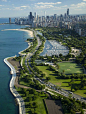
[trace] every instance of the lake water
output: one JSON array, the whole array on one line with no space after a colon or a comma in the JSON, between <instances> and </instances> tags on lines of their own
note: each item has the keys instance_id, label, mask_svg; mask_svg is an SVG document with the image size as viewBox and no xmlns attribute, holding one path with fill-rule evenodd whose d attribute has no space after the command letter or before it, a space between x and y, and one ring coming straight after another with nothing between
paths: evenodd
<instances>
[{"instance_id":1,"label":"lake water","mask_svg":"<svg viewBox=\"0 0 86 114\"><path fill-rule=\"evenodd\" d=\"M21 31L1 31L1 30L6 29L14 29L25 28L25 26L21 26L13 24L9 25L11 24L7 24L5 25L0 25L0 110L0 114L18 114L18 106L16 106L16 104L14 100L14 98L9 89L9 84L11 77L10 72L10 68L3 62L4 58L12 56L18 55L18 52L22 50L23 50L28 47L28 45L25 41L29 36L28 37L28 33ZM2 23L2 21L0 18L0 22Z\"/></svg>"}]
</instances>

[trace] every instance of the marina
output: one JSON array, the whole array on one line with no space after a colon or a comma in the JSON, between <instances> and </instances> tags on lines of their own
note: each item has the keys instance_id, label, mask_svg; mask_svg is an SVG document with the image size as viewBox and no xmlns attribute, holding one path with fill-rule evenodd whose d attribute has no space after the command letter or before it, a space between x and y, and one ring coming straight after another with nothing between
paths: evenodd
<instances>
[{"instance_id":1,"label":"marina","mask_svg":"<svg viewBox=\"0 0 86 114\"><path fill-rule=\"evenodd\" d=\"M40 56L44 56L48 55L46 56L58 55L59 57L59 54L62 54L63 56L68 54L69 53L69 49L65 46L61 45L60 43L55 40L46 40L45 46L43 51L40 55Z\"/></svg>"}]
</instances>

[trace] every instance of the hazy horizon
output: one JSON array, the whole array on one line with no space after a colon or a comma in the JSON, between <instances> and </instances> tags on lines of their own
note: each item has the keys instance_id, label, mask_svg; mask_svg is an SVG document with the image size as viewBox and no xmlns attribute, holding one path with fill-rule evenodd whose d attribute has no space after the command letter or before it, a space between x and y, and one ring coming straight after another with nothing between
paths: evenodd
<instances>
[{"instance_id":1,"label":"hazy horizon","mask_svg":"<svg viewBox=\"0 0 86 114\"><path fill-rule=\"evenodd\" d=\"M56 14L58 15L63 14L63 15L67 12L67 8L69 8L69 14L73 15L78 14L76 15L82 14L86 14L86 0L71 0L73 1L67 0L57 0L59 1L55 0L46 0L48 1L44 0L19 0L20 1L16 0L15 1L13 0L0 0L0 17L3 17L1 18L6 17L4 18L9 17L27 17L29 14L29 12L32 12L34 16L34 12L38 12L36 13L41 16L44 15L44 11L46 11L46 15L51 15Z\"/></svg>"}]
</instances>

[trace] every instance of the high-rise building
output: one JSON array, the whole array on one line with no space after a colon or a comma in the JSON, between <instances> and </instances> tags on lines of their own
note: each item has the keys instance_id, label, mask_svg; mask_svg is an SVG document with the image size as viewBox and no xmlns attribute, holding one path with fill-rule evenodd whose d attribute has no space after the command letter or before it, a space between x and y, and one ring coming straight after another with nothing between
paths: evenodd
<instances>
[{"instance_id":1,"label":"high-rise building","mask_svg":"<svg viewBox=\"0 0 86 114\"><path fill-rule=\"evenodd\" d=\"M67 10L67 16L69 16L69 7Z\"/></svg>"},{"instance_id":2,"label":"high-rise building","mask_svg":"<svg viewBox=\"0 0 86 114\"><path fill-rule=\"evenodd\" d=\"M34 18L37 18L37 13L35 11L34 16Z\"/></svg>"},{"instance_id":3,"label":"high-rise building","mask_svg":"<svg viewBox=\"0 0 86 114\"><path fill-rule=\"evenodd\" d=\"M9 22L11 25L11 18L9 18Z\"/></svg>"},{"instance_id":4,"label":"high-rise building","mask_svg":"<svg viewBox=\"0 0 86 114\"><path fill-rule=\"evenodd\" d=\"M30 20L32 20L33 16L32 17L32 12L30 12Z\"/></svg>"},{"instance_id":5,"label":"high-rise building","mask_svg":"<svg viewBox=\"0 0 86 114\"><path fill-rule=\"evenodd\" d=\"M57 14L54 14L54 20L57 20Z\"/></svg>"},{"instance_id":6,"label":"high-rise building","mask_svg":"<svg viewBox=\"0 0 86 114\"><path fill-rule=\"evenodd\" d=\"M46 11L44 11L44 16L46 19Z\"/></svg>"},{"instance_id":7,"label":"high-rise building","mask_svg":"<svg viewBox=\"0 0 86 114\"><path fill-rule=\"evenodd\" d=\"M37 23L39 23L39 15L37 15Z\"/></svg>"}]
</instances>

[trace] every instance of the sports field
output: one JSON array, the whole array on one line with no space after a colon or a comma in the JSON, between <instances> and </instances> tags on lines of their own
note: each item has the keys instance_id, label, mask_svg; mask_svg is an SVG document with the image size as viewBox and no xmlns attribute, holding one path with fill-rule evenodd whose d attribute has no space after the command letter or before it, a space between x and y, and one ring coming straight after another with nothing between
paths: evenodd
<instances>
[{"instance_id":1,"label":"sports field","mask_svg":"<svg viewBox=\"0 0 86 114\"><path fill-rule=\"evenodd\" d=\"M60 67L58 71L61 72L63 72L63 69L65 74L79 73L83 73L83 68L79 65L73 62L61 62L63 63L58 63L58 64Z\"/></svg>"}]
</instances>

